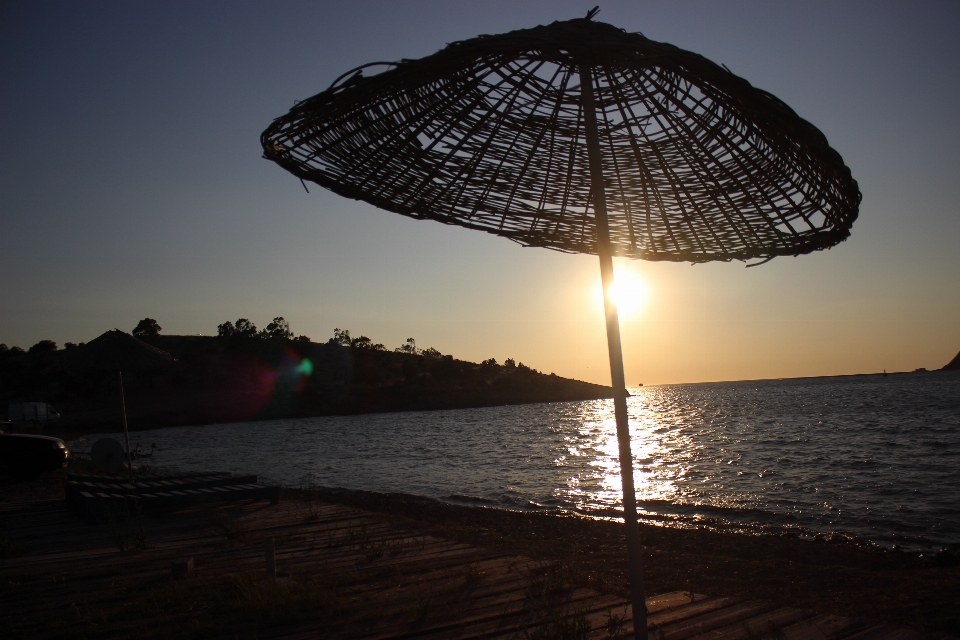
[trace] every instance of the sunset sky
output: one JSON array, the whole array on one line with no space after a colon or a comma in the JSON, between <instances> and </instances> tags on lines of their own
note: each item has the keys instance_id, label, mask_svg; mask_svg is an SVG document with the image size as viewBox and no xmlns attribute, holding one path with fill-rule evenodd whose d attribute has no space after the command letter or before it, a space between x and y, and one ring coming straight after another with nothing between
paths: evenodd
<instances>
[{"instance_id":1,"label":"sunset sky","mask_svg":"<svg viewBox=\"0 0 960 640\"><path fill-rule=\"evenodd\" d=\"M214 334L219 323L245 316L262 328L275 316L285 316L295 332L324 342L337 326L394 348L408 338L466 360L513 358L548 373L609 384L597 257L526 248L484 233L401 217L311 186L309 195L294 177L260 157L259 134L295 102L324 90L340 73L367 62L423 57L457 40L583 16L596 2L511 2L2 2L0 9L0 342L25 348L40 340L85 342L114 327L130 331L143 316L157 319L166 334ZM642 305L621 319L628 385L897 371L944 366L960 348L960 3L956 2L603 2L598 20L703 54L777 96L821 130L851 169L864 198L850 239L831 250L745 269L742 263L698 265L617 261L646 291Z\"/></svg>"}]
</instances>

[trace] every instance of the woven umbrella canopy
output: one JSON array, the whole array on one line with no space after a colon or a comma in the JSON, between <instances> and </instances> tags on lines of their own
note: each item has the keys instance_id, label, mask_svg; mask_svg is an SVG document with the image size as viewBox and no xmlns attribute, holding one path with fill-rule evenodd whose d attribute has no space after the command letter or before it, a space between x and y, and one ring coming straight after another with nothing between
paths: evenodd
<instances>
[{"instance_id":1,"label":"woven umbrella canopy","mask_svg":"<svg viewBox=\"0 0 960 640\"><path fill-rule=\"evenodd\" d=\"M172 365L177 361L168 353L144 342L118 329L106 332L88 343L64 352L62 366L73 369L89 371L102 370L136 372L141 372L159 369Z\"/></svg>"},{"instance_id":2,"label":"woven umbrella canopy","mask_svg":"<svg viewBox=\"0 0 960 640\"><path fill-rule=\"evenodd\" d=\"M296 176L336 192L406 216L454 224L503 236L524 245L599 256L604 291L613 284L612 257L694 262L769 259L828 248L847 238L858 211L861 193L839 154L830 148L823 134L781 101L700 55L592 20L596 8L587 17L454 43L425 59L365 65L341 76L325 91L299 103L261 134L265 156ZM618 439L636 637L646 637L640 546L617 309L610 295L604 297ZM386 66L383 72L365 78L364 70Z\"/></svg>"},{"instance_id":3,"label":"woven umbrella canopy","mask_svg":"<svg viewBox=\"0 0 960 640\"><path fill-rule=\"evenodd\" d=\"M74 348L64 353L61 364L64 368L85 371L116 371L118 375L128 469L132 481L133 475L122 373L151 371L167 367L175 363L176 359L168 353L144 342L118 329L106 332L88 343Z\"/></svg>"}]
</instances>

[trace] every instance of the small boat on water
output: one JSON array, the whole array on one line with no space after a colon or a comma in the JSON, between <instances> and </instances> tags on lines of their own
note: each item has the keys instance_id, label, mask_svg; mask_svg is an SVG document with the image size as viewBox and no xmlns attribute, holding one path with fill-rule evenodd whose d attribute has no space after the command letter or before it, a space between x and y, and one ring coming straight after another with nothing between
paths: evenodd
<instances>
[{"instance_id":1,"label":"small boat on water","mask_svg":"<svg viewBox=\"0 0 960 640\"><path fill-rule=\"evenodd\" d=\"M141 445L141 442L138 441L134 450L130 452L130 457L134 459L152 458L154 453L158 448L156 443L152 443L151 449L149 453L144 452Z\"/></svg>"}]
</instances>

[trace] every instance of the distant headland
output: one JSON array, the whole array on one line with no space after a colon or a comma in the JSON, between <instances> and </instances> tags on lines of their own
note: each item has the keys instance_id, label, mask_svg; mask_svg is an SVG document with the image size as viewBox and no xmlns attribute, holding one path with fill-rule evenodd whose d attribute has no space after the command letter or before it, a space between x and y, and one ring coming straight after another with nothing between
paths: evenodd
<instances>
[{"instance_id":1,"label":"distant headland","mask_svg":"<svg viewBox=\"0 0 960 640\"><path fill-rule=\"evenodd\" d=\"M147 317L132 332L138 340L175 358L169 366L123 373L127 413L131 429L301 417L397 411L453 409L527 403L610 398L611 388L543 373L509 358L501 364L492 358L479 363L463 361L432 348L420 349L412 337L392 351L364 336L351 337L349 330L336 329L332 338L320 344L304 336L295 337L283 317L278 317L262 331L245 319L219 324L217 336L162 335L159 323ZM0 405L5 409L9 402L40 401L52 404L62 415L59 431L74 433L119 429L120 423L117 371L80 369L73 366L84 345L67 344L60 350L53 341L45 340L27 350L0 346Z\"/></svg>"},{"instance_id":2,"label":"distant headland","mask_svg":"<svg viewBox=\"0 0 960 640\"><path fill-rule=\"evenodd\" d=\"M941 370L946 371L960 370L960 351L948 364L944 366Z\"/></svg>"}]
</instances>

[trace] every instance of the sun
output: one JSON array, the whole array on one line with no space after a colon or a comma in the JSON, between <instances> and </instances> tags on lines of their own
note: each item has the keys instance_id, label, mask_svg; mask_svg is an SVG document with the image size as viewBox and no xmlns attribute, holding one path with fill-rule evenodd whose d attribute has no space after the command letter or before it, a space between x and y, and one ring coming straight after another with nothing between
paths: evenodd
<instances>
[{"instance_id":1,"label":"sun","mask_svg":"<svg viewBox=\"0 0 960 640\"><path fill-rule=\"evenodd\" d=\"M616 271L615 279L610 291L610 295L616 304L621 317L630 316L640 311L645 305L648 295L648 288L642 280L630 271ZM595 298L602 308L603 303L602 288L598 282Z\"/></svg>"}]
</instances>

